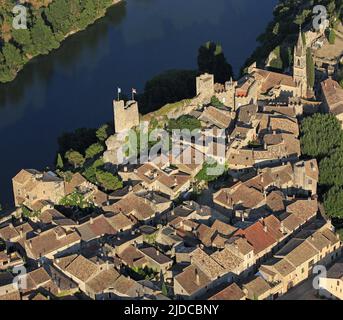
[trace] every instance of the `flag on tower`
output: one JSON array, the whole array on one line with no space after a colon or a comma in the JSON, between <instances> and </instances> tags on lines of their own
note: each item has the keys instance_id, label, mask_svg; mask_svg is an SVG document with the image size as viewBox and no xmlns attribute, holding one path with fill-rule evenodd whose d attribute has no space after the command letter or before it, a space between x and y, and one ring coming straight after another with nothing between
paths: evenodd
<instances>
[{"instance_id":1,"label":"flag on tower","mask_svg":"<svg viewBox=\"0 0 343 320\"><path fill-rule=\"evenodd\" d=\"M133 95L137 94L137 90L134 88L132 88L132 100L136 100L134 98L136 97Z\"/></svg>"}]
</instances>

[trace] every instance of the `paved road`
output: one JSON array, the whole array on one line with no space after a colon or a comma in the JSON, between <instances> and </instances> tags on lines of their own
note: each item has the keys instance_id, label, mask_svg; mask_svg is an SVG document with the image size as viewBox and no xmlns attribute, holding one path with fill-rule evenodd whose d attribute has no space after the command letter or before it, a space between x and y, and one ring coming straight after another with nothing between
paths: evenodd
<instances>
[{"instance_id":1,"label":"paved road","mask_svg":"<svg viewBox=\"0 0 343 320\"><path fill-rule=\"evenodd\" d=\"M280 300L321 300L321 299L317 297L316 292L317 292L313 287L313 278L310 278L292 289L284 295L277 299Z\"/></svg>"}]
</instances>

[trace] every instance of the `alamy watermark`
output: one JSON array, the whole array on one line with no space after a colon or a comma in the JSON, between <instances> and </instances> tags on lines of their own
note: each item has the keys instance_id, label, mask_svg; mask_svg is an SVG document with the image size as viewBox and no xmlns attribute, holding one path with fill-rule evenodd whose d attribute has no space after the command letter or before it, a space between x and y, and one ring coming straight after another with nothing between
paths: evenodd
<instances>
[{"instance_id":1,"label":"alamy watermark","mask_svg":"<svg viewBox=\"0 0 343 320\"><path fill-rule=\"evenodd\" d=\"M315 14L316 15L313 20L313 28L317 31L324 30L328 27L329 27L328 13L326 7L322 5L316 5L313 9L313 14Z\"/></svg>"},{"instance_id":2,"label":"alamy watermark","mask_svg":"<svg viewBox=\"0 0 343 320\"><path fill-rule=\"evenodd\" d=\"M27 8L23 5L17 5L13 8L12 12L15 16L12 23L13 27L16 30L25 29L29 28L27 26Z\"/></svg>"},{"instance_id":3,"label":"alamy watermark","mask_svg":"<svg viewBox=\"0 0 343 320\"><path fill-rule=\"evenodd\" d=\"M198 129L192 130L186 129L169 131L162 129L155 129L149 132L149 122L142 122L138 130L128 130L117 135L117 141L122 143L122 147L117 150L117 162L120 164L143 164L149 162L157 164L165 163L169 163L173 165L201 165L205 163L210 164L207 168L207 175L212 176L218 176L223 174L225 170L226 148L226 139L225 130L215 130L211 129L203 130Z\"/></svg>"}]
</instances>

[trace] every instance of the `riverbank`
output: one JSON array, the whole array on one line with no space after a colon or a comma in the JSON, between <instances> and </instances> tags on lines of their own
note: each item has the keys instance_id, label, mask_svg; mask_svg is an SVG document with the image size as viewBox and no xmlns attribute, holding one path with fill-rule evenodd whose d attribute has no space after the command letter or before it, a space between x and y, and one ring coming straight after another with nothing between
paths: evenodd
<instances>
[{"instance_id":1,"label":"riverbank","mask_svg":"<svg viewBox=\"0 0 343 320\"><path fill-rule=\"evenodd\" d=\"M68 21L63 21L62 15L60 11L64 9L67 10L67 7L60 7L52 8L57 2L63 0L56 0L47 7L42 9L43 13L34 19L33 25L28 29L12 30L9 22L7 26L11 29L6 34L2 33L0 37L5 42L0 53L0 83L7 83L13 81L29 62L38 57L49 54L53 51L60 48L64 41L74 35L83 31L105 16L108 10L112 7L126 1L124 0L107 0L98 5L94 4L94 8L88 10L96 10L96 15L92 17L93 12L86 17L82 17L86 9L82 9L81 5L75 9L71 4L69 14ZM72 15L79 9L79 21ZM75 23L75 27L65 33L68 27L72 26L72 22ZM3 8L2 16L9 13ZM34 9L30 8L34 13Z\"/></svg>"},{"instance_id":2,"label":"riverbank","mask_svg":"<svg viewBox=\"0 0 343 320\"><path fill-rule=\"evenodd\" d=\"M2 159L2 170L0 170L0 202L5 208L12 205L12 178L23 168L43 170L55 163L58 137L67 132L72 132L78 128L95 128L113 119L112 99L117 96L117 87L122 88L123 94L130 94L132 87L136 88L138 93L142 93L146 82L167 69L196 69L197 51L200 45L212 39L222 44L227 59L232 65L236 73L256 46L256 38L265 28L272 15L276 0L267 0L255 7L255 0L243 0L239 2L216 0L217 5L205 0L176 0L170 3L163 0L156 0L151 2L125 1L109 9L105 17L97 21L84 32L80 32L66 39L58 50L34 59L22 70L14 81L0 86L0 147L7 156ZM241 36L237 37L235 27L243 20L252 22L241 27ZM227 29L221 27L227 24Z\"/></svg>"}]
</instances>

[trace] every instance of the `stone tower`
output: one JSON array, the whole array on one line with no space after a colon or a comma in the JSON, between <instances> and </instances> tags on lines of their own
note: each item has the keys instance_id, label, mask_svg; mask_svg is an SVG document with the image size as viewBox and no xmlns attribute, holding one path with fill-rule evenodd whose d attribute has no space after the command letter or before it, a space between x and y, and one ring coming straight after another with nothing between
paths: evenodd
<instances>
[{"instance_id":1,"label":"stone tower","mask_svg":"<svg viewBox=\"0 0 343 320\"><path fill-rule=\"evenodd\" d=\"M114 112L114 118L115 132L118 133L126 131L131 129L137 126L139 126L139 116L138 103L135 101L129 101L125 104L126 103L122 100L118 101L114 100L113 102Z\"/></svg>"},{"instance_id":2,"label":"stone tower","mask_svg":"<svg viewBox=\"0 0 343 320\"><path fill-rule=\"evenodd\" d=\"M196 78L196 86L197 96L201 95L211 97L213 96L215 92L214 87L214 75L205 73Z\"/></svg>"},{"instance_id":3,"label":"stone tower","mask_svg":"<svg viewBox=\"0 0 343 320\"><path fill-rule=\"evenodd\" d=\"M294 50L294 61L293 78L298 88L298 92L300 97L307 97L308 80L307 79L307 51L306 47L303 42L301 30L300 29L298 40Z\"/></svg>"}]
</instances>

